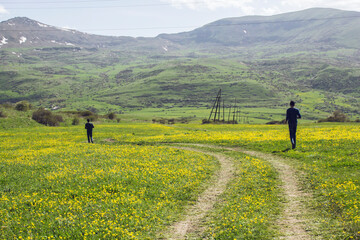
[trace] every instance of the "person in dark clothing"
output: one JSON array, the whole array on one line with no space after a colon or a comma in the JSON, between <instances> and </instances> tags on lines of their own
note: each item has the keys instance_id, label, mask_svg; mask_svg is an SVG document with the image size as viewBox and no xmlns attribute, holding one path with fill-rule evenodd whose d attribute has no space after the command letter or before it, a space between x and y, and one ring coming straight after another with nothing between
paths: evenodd
<instances>
[{"instance_id":1,"label":"person in dark clothing","mask_svg":"<svg viewBox=\"0 0 360 240\"><path fill-rule=\"evenodd\" d=\"M292 146L292 150L296 148L296 137L297 123L297 119L302 117L301 116L299 110L300 109L295 108L295 103L296 102L292 101L290 103L290 108L287 109L286 116L286 121L288 124L289 128L290 138Z\"/></svg>"},{"instance_id":2,"label":"person in dark clothing","mask_svg":"<svg viewBox=\"0 0 360 240\"><path fill-rule=\"evenodd\" d=\"M94 127L94 126L91 122L90 124L90 119L87 119L87 123L85 125L85 129L87 129L87 135L89 144L90 142L93 143L92 131Z\"/></svg>"}]
</instances>

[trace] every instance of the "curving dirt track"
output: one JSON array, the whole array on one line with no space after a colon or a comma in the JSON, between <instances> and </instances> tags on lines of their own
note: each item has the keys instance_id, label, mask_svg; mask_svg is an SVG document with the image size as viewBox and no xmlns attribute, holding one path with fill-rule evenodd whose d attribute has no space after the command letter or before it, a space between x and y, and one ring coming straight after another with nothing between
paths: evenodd
<instances>
[{"instance_id":1,"label":"curving dirt track","mask_svg":"<svg viewBox=\"0 0 360 240\"><path fill-rule=\"evenodd\" d=\"M184 149L203 153L212 156L216 157L220 163L221 167L220 171L216 174L211 181L210 187L208 188L200 195L195 204L189 207L185 215L181 221L176 223L170 227L170 232L167 239L186 239L187 235L196 233L196 235L200 235L203 231L202 221L207 213L212 209L214 205L217 201L219 196L225 191L227 183L232 179L233 175L233 167L232 160L222 154L218 154L193 148L183 147L179 149Z\"/></svg>"},{"instance_id":2,"label":"curving dirt track","mask_svg":"<svg viewBox=\"0 0 360 240\"><path fill-rule=\"evenodd\" d=\"M311 237L306 230L308 224L305 220L308 213L304 203L311 196L300 189L299 181L296 176L296 171L290 165L286 163L286 159L275 155L254 151L245 150L240 148L234 148L197 144L185 144L192 147L176 147L179 148L199 152L216 157L219 161L221 165L221 169L213 178L209 188L201 194L195 204L189 207L182 220L171 226L166 239L188 239L188 235L193 235L200 236L204 229L203 221L206 214L211 211L214 205L218 200L218 196L225 191L227 183L232 179L234 170L233 168L232 159L221 154L201 150L194 147L208 147L241 152L262 159L271 163L278 172L282 185L285 200L283 213L278 221L278 225L281 235L280 239L300 240L311 239Z\"/></svg>"}]
</instances>

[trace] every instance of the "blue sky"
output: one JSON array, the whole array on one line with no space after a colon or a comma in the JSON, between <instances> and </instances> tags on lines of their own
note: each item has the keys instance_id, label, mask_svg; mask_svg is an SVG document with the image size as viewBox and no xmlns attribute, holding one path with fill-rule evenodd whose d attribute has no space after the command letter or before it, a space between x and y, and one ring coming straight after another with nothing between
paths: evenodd
<instances>
[{"instance_id":1,"label":"blue sky","mask_svg":"<svg viewBox=\"0 0 360 240\"><path fill-rule=\"evenodd\" d=\"M288 12L301 10L314 7L336 8L346 10L360 11L360 0L147 0L80 0L76 1L66 0L0 0L0 22L17 16L26 17L54 26L70 28L85 32L103 35L121 36L146 37L154 37L161 33L173 33L193 30L206 24L223 18L232 17L237 17L249 15L271 15Z\"/></svg>"}]
</instances>

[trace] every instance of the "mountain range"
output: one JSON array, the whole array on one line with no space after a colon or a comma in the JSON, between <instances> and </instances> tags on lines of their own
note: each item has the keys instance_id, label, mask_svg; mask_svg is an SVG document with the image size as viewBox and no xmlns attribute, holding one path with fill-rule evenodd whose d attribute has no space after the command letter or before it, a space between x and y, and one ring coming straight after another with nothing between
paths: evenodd
<instances>
[{"instance_id":1,"label":"mountain range","mask_svg":"<svg viewBox=\"0 0 360 240\"><path fill-rule=\"evenodd\" d=\"M245 115L262 118L260 112L267 110L263 115L275 115L284 105L284 100L294 99L301 103L311 119L319 115L325 115L338 108L354 116L359 116L360 82L360 12L315 8L302 11L270 16L252 16L222 19L191 31L174 34L161 34L154 38L110 37L84 33L74 30L55 27L24 17L17 17L0 23L0 102L28 100L39 106L56 106L67 110L84 108L96 111L143 111L147 109L191 108L206 109L210 107L218 89L222 88L229 105L236 97Z\"/></svg>"},{"instance_id":2,"label":"mountain range","mask_svg":"<svg viewBox=\"0 0 360 240\"><path fill-rule=\"evenodd\" d=\"M0 23L0 43L2 47L55 46L102 47L123 47L129 44L133 45L147 41L152 42L157 41L164 44L195 45L197 44L202 46L206 43L224 46L253 46L265 43L278 44L305 44L330 45L338 47L349 47L360 48L360 12L344 11L333 9L314 8L303 11L281 14L273 16L253 16L223 19L206 25L192 31L175 34L161 34L155 38L140 38L103 36L85 33L70 29L55 27L24 17L16 17Z\"/></svg>"}]
</instances>

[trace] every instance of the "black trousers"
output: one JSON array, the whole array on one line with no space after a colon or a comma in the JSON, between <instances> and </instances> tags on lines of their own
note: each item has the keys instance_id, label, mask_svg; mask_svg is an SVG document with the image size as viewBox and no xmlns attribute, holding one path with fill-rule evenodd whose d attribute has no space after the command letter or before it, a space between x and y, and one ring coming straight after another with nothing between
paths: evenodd
<instances>
[{"instance_id":1,"label":"black trousers","mask_svg":"<svg viewBox=\"0 0 360 240\"><path fill-rule=\"evenodd\" d=\"M289 123L289 127L290 139L292 146L293 150L296 146L296 137L297 123Z\"/></svg>"},{"instance_id":2,"label":"black trousers","mask_svg":"<svg viewBox=\"0 0 360 240\"><path fill-rule=\"evenodd\" d=\"M93 143L92 131L87 131L87 136L89 144L90 142Z\"/></svg>"}]
</instances>

